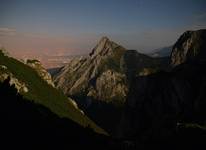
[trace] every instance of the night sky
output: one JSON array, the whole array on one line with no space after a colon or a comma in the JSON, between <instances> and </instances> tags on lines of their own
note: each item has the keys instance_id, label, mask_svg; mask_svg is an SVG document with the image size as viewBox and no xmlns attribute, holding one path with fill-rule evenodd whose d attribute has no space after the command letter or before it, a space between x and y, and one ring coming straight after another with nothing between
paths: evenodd
<instances>
[{"instance_id":1,"label":"night sky","mask_svg":"<svg viewBox=\"0 0 206 150\"><path fill-rule=\"evenodd\" d=\"M61 55L84 54L88 53L102 36L107 36L112 40L120 44L129 49L135 49L142 52L148 52L154 49L172 45L183 32L187 30L192 30L206 28L206 0L0 0L0 46L2 46L9 50L12 54L20 56L27 55L37 55L41 54L48 55Z\"/></svg>"}]
</instances>

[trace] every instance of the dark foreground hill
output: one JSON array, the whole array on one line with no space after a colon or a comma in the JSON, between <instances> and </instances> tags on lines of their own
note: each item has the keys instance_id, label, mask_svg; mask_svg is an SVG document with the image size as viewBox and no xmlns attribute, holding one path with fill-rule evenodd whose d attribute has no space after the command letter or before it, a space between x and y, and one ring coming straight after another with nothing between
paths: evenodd
<instances>
[{"instance_id":1,"label":"dark foreground hill","mask_svg":"<svg viewBox=\"0 0 206 150\"><path fill-rule=\"evenodd\" d=\"M35 60L27 62L27 64L26 64L6 55L0 50L0 81L6 80L4 79L9 76L11 77L11 82L9 83L14 83L19 92L21 93L26 100L34 101L35 103L40 104L46 107L56 114L61 117L64 117L70 119L84 127L89 126L94 129L94 131L101 133L106 133L85 115L75 107L71 101L71 99L64 95L61 91L57 89L47 82L40 76L40 72L39 67L35 67L35 62L37 62L37 66L39 66L39 62ZM38 68L38 72L36 69L33 68Z\"/></svg>"},{"instance_id":2,"label":"dark foreground hill","mask_svg":"<svg viewBox=\"0 0 206 150\"><path fill-rule=\"evenodd\" d=\"M0 84L0 99L1 97L0 106L0 140L0 147L4 149L62 149L78 149L82 148L87 149L108 149L108 137L101 134L95 133L89 126L84 128L78 124L71 120L66 118L61 118L42 105L36 104L23 98L17 91L14 85L10 86L9 83L9 78Z\"/></svg>"}]
</instances>

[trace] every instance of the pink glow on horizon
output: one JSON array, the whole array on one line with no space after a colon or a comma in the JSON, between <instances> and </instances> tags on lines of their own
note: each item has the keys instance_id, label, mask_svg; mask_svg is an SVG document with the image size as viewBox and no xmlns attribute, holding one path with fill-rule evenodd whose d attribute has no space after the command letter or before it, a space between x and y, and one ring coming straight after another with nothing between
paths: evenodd
<instances>
[{"instance_id":1,"label":"pink glow on horizon","mask_svg":"<svg viewBox=\"0 0 206 150\"><path fill-rule=\"evenodd\" d=\"M51 56L64 56L80 54L85 54L89 53L92 48L93 48L95 43L91 43L92 41L95 42L96 38L95 36L82 37L80 38L76 37L72 37L66 36L68 37L61 36L56 37L54 36L48 36L40 34L36 34L18 33L15 30L11 29L13 30L6 29L8 30L4 30L4 34L0 34L0 47L4 47L11 55L12 56L19 59L37 59L41 61L44 66L44 67L49 68L59 66L52 63L54 62L49 62L48 59ZM12 35L11 33L12 30ZM92 44L87 44L90 43Z\"/></svg>"}]
</instances>

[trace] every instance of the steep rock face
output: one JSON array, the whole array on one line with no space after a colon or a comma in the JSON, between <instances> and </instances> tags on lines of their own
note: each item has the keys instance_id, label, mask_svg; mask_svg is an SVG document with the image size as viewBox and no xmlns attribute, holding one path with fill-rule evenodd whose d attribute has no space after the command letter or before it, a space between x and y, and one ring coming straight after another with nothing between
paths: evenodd
<instances>
[{"instance_id":1,"label":"steep rock face","mask_svg":"<svg viewBox=\"0 0 206 150\"><path fill-rule=\"evenodd\" d=\"M121 137L132 140L145 140L152 139L154 140L167 138L176 134L178 127L183 124L185 125L190 124L197 124L203 127L206 126L206 110L205 112L206 104L206 93L205 95L206 87L206 70L203 68L206 68L206 62L201 60L206 59L205 55L199 55L204 53L204 49L196 49L196 54L186 55L190 58L185 58L186 62L182 64L178 65L179 61L175 61L178 62L176 67L169 72L160 72L147 76L140 76L135 78L132 83L127 98L125 109L122 118L119 135ZM196 47L196 45L203 45L202 40L200 36L198 41L193 42L189 49L193 51ZM185 44L181 37L177 42L174 47L178 46L183 48ZM184 41L188 41L191 37L189 35L187 40L184 36L189 32L185 32L182 37L184 37ZM177 49L173 49L173 54L178 53ZM192 34L199 34L200 30L195 33ZM182 46L178 44L182 42ZM198 48L204 48L203 46ZM201 37L204 38L203 34Z\"/></svg>"},{"instance_id":2,"label":"steep rock face","mask_svg":"<svg viewBox=\"0 0 206 150\"><path fill-rule=\"evenodd\" d=\"M123 74L116 72L112 70L108 70L104 72L103 72L101 76L98 78L97 79L96 84L96 88L98 93L95 95L100 96L96 98L99 99L101 98L104 99L108 99L121 100L123 101L126 96L126 92L127 90L125 76Z\"/></svg>"},{"instance_id":3,"label":"steep rock face","mask_svg":"<svg viewBox=\"0 0 206 150\"><path fill-rule=\"evenodd\" d=\"M178 40L173 47L171 55L171 64L172 66L176 66L187 61L196 60L201 61L205 61L206 55L206 29L201 29L203 30L193 31L188 31L183 34Z\"/></svg>"},{"instance_id":4,"label":"steep rock face","mask_svg":"<svg viewBox=\"0 0 206 150\"><path fill-rule=\"evenodd\" d=\"M38 75L43 79L50 85L54 87L54 84L52 80L51 76L41 64L38 60L27 60L26 63L28 65L37 71Z\"/></svg>"},{"instance_id":5,"label":"steep rock face","mask_svg":"<svg viewBox=\"0 0 206 150\"><path fill-rule=\"evenodd\" d=\"M63 89L64 93L68 95L75 96L83 96L106 101L111 101L117 95L123 99L125 99L125 94L127 90L127 86L125 84L125 76L122 74L120 66L120 60L122 56L126 50L122 47L111 41L107 37L103 37L89 55L88 57L82 57L71 60L69 64L64 67L61 71L55 78L55 82L57 87Z\"/></svg>"},{"instance_id":6,"label":"steep rock face","mask_svg":"<svg viewBox=\"0 0 206 150\"><path fill-rule=\"evenodd\" d=\"M26 93L28 92L28 88L24 82L22 81L21 81L14 76L8 69L5 65L0 65L0 82L3 82L8 79L10 80L9 83L10 85L14 85L18 92L21 93ZM9 56L9 54L7 50L3 48L4 49L0 49L0 53L4 56L10 57Z\"/></svg>"},{"instance_id":7,"label":"steep rock face","mask_svg":"<svg viewBox=\"0 0 206 150\"><path fill-rule=\"evenodd\" d=\"M24 82L19 80L8 70L6 66L2 65L0 65L0 82L2 82L9 78L10 78L9 84L11 85L15 85L15 87L19 93L26 93L28 92L28 88Z\"/></svg>"},{"instance_id":8,"label":"steep rock face","mask_svg":"<svg viewBox=\"0 0 206 150\"><path fill-rule=\"evenodd\" d=\"M153 58L146 55L140 53L135 50L127 50L121 46L111 41L107 37L103 37L87 57L83 57L75 58L68 63L54 78L54 81L57 87L62 89L67 95L72 96L78 96L88 97L94 99L102 100L108 102L110 102L114 100L124 102L126 94L128 90L128 85L132 78L136 76L143 75L147 75L156 72L157 70L165 68L167 59L168 58Z\"/></svg>"}]
</instances>

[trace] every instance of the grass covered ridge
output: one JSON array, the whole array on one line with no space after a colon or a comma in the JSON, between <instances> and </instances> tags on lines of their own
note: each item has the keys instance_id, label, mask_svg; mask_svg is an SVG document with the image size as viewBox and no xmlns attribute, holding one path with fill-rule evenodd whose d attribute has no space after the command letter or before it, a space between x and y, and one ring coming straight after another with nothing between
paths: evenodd
<instances>
[{"instance_id":1,"label":"grass covered ridge","mask_svg":"<svg viewBox=\"0 0 206 150\"><path fill-rule=\"evenodd\" d=\"M45 106L55 113L61 117L69 118L70 119L76 122L85 127L90 127L96 131L96 132L105 134L105 131L99 127L92 121L86 116L81 113L70 104L67 97L60 91L47 84L47 82L42 79L37 73L35 70L21 62L11 57L5 56L0 50L0 65L2 65L6 66L11 73L19 80L23 82L28 86L29 92L25 93L24 97L36 103L41 104Z\"/></svg>"}]
</instances>

